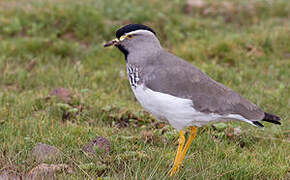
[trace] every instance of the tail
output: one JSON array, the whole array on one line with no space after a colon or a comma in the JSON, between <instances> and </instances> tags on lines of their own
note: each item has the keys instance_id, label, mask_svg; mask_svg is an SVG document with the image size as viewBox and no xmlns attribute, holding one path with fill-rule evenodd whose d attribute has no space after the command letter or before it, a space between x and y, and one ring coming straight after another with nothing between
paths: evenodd
<instances>
[{"instance_id":1,"label":"tail","mask_svg":"<svg viewBox=\"0 0 290 180\"><path fill-rule=\"evenodd\" d=\"M261 120L264 121L280 125L282 124L278 121L280 121L280 117L276 116L277 115L270 114L266 112L265 113L264 119Z\"/></svg>"},{"instance_id":2,"label":"tail","mask_svg":"<svg viewBox=\"0 0 290 180\"><path fill-rule=\"evenodd\" d=\"M261 121L265 121L271 123L280 125L282 124L278 121L280 121L280 117L277 116L269 113L265 112L265 116L264 117ZM258 121L253 121L252 123L257 126L261 128L265 127L263 125L263 124Z\"/></svg>"}]
</instances>

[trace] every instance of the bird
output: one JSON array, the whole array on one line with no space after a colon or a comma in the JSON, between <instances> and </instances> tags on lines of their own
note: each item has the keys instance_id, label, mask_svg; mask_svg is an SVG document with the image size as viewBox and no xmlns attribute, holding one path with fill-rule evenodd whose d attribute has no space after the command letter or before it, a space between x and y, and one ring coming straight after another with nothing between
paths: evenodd
<instances>
[{"instance_id":1,"label":"bird","mask_svg":"<svg viewBox=\"0 0 290 180\"><path fill-rule=\"evenodd\" d=\"M262 121L280 125L280 118L276 115L266 112L250 101L231 89L216 81L192 64L169 52L162 47L155 31L148 26L141 24L127 24L116 31L116 38L105 44L104 47L115 46L124 54L125 58L128 78L132 90L136 98L143 108L150 113L157 119L161 121L167 122L179 132L178 147L172 169L170 171L170 176L175 175L179 170L185 156L189 148L197 133L197 128L214 122L239 121L245 122L260 128L264 128ZM188 139L186 143L183 131L185 127L189 127L190 131Z\"/></svg>"}]
</instances>

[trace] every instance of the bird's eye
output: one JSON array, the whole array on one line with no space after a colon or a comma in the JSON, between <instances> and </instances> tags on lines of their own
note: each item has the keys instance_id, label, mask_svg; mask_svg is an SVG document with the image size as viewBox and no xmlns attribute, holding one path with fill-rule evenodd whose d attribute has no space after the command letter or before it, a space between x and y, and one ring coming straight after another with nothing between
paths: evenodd
<instances>
[{"instance_id":1,"label":"bird's eye","mask_svg":"<svg viewBox=\"0 0 290 180\"><path fill-rule=\"evenodd\" d=\"M131 38L135 37L131 34L127 35L128 40L129 39L133 39Z\"/></svg>"}]
</instances>

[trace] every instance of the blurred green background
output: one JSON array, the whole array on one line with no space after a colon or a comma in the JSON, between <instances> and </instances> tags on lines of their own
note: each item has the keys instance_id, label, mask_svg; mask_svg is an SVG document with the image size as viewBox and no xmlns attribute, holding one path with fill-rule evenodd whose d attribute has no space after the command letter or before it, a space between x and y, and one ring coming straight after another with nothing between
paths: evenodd
<instances>
[{"instance_id":1,"label":"blurred green background","mask_svg":"<svg viewBox=\"0 0 290 180\"><path fill-rule=\"evenodd\" d=\"M289 159L290 139L289 117L290 95L289 89L290 79L290 2L286 0L227 0L223 1L205 0L177 0L169 1L161 0L137 1L121 0L102 1L98 0L0 0L0 172L7 171L15 172L20 176L24 176L40 163L31 157L31 151L37 143L42 142L56 147L62 151L61 157L55 160L44 161L49 164L67 164L74 170L71 174L63 170L56 174L57 179L95 179L100 176L106 179L163 179L168 177L177 146L178 133L168 125L159 124L152 116L142 110L131 91L126 75L124 56L116 49L103 49L103 43L116 37L114 32L123 25L130 23L142 23L154 28L164 48L194 64L215 79L238 92L258 105L264 110L279 115L282 119L282 127L266 123L264 131L246 124L234 122L227 124L225 129L216 129L209 126L200 129L181 170L175 179L290 179ZM82 152L83 146L97 136L102 136L111 142L111 149L108 155L99 154L95 156L88 155ZM240 128L242 132L239 136L231 136L228 132L234 128ZM53 93L55 88L65 87L68 95Z\"/></svg>"}]
</instances>

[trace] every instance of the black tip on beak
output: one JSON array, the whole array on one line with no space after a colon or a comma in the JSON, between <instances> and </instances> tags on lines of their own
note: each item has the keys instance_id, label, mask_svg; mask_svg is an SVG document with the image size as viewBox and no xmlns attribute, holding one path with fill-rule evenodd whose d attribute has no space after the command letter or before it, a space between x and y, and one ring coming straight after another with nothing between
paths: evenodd
<instances>
[{"instance_id":1,"label":"black tip on beak","mask_svg":"<svg viewBox=\"0 0 290 180\"><path fill-rule=\"evenodd\" d=\"M113 45L114 43L115 42L111 41L109 42L105 44L104 43L104 47L108 47Z\"/></svg>"}]
</instances>

